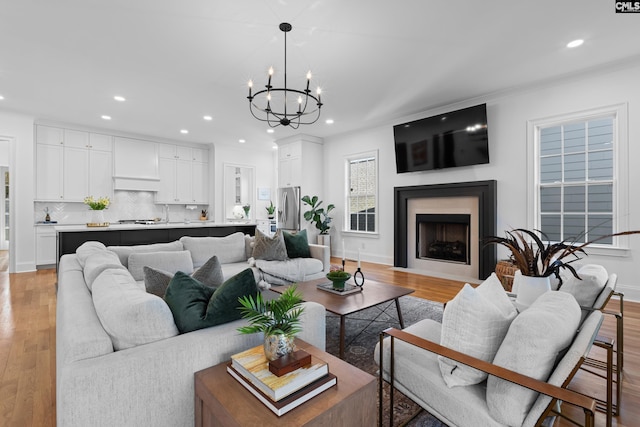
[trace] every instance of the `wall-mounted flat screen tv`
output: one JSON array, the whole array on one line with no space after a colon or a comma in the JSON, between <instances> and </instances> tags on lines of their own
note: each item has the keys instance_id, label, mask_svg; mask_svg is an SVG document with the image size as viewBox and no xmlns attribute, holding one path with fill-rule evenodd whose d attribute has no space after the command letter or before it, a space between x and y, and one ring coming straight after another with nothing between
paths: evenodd
<instances>
[{"instance_id":1,"label":"wall-mounted flat screen tv","mask_svg":"<svg viewBox=\"0 0 640 427\"><path fill-rule=\"evenodd\" d=\"M488 137L486 103L467 108L394 126L395 151L397 172L401 173L430 170L473 165L489 163Z\"/></svg>"}]
</instances>

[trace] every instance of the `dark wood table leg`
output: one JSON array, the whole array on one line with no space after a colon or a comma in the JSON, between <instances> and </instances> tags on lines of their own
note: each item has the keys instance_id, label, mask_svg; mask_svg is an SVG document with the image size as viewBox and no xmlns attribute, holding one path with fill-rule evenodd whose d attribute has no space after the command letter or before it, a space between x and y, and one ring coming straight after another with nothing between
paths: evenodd
<instances>
[{"instance_id":1,"label":"dark wood table leg","mask_svg":"<svg viewBox=\"0 0 640 427\"><path fill-rule=\"evenodd\" d=\"M339 353L339 357L344 360L345 333L345 317L347 316L341 315L340 318L340 338Z\"/></svg>"},{"instance_id":2,"label":"dark wood table leg","mask_svg":"<svg viewBox=\"0 0 640 427\"><path fill-rule=\"evenodd\" d=\"M395 301L398 317L401 329L404 329L404 323L401 311L401 309L398 298L395 298Z\"/></svg>"}]
</instances>

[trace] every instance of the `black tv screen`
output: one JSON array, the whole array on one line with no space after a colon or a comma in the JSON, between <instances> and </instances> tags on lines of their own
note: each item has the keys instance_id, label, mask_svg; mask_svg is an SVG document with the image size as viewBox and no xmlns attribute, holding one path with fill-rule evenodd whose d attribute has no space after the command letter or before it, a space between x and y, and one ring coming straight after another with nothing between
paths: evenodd
<instances>
[{"instance_id":1,"label":"black tv screen","mask_svg":"<svg viewBox=\"0 0 640 427\"><path fill-rule=\"evenodd\" d=\"M473 165L489 163L486 103L467 108L394 126L394 135L397 173L401 173L430 170Z\"/></svg>"}]
</instances>

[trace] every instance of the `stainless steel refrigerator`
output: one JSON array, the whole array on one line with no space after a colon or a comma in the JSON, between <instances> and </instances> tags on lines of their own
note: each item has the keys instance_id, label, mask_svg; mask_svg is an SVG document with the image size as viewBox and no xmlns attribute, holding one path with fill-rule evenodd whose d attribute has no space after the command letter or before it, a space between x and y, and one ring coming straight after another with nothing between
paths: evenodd
<instances>
[{"instance_id":1,"label":"stainless steel refrigerator","mask_svg":"<svg viewBox=\"0 0 640 427\"><path fill-rule=\"evenodd\" d=\"M300 203L301 205L300 187L286 187L278 189L278 205L277 228L287 230L300 230Z\"/></svg>"}]
</instances>

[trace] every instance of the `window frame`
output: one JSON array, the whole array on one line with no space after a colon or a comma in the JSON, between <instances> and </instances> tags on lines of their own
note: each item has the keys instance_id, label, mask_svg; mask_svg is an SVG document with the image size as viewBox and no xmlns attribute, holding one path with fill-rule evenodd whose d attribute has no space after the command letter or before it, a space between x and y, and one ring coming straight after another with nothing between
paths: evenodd
<instances>
[{"instance_id":1,"label":"window frame","mask_svg":"<svg viewBox=\"0 0 640 427\"><path fill-rule=\"evenodd\" d=\"M379 236L379 159L378 150L373 150L344 156L344 202L343 233L364 236ZM350 217L351 213L349 208L350 190L350 163L355 160L362 160L373 157L375 169L375 190L373 195L375 199L374 207L375 211L374 220L374 231L350 230Z\"/></svg>"},{"instance_id":2,"label":"window frame","mask_svg":"<svg viewBox=\"0 0 640 427\"><path fill-rule=\"evenodd\" d=\"M565 124L591 120L608 116L613 118L613 170L613 233L628 230L629 202L629 187L628 182L629 174L628 137L628 104L624 103L527 121L527 229L541 229L540 198L540 133L541 129ZM589 244L588 253L596 255L619 256L627 256L629 245L628 236L619 236L613 238L612 244Z\"/></svg>"}]
</instances>

